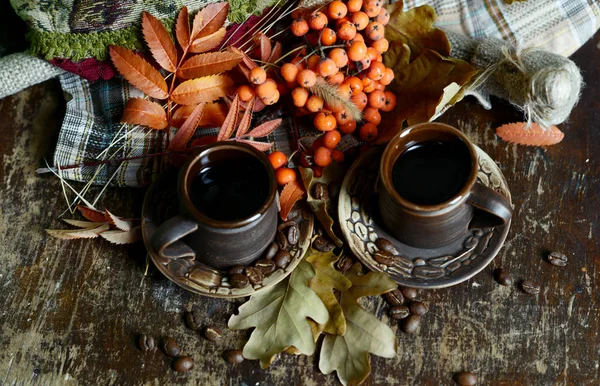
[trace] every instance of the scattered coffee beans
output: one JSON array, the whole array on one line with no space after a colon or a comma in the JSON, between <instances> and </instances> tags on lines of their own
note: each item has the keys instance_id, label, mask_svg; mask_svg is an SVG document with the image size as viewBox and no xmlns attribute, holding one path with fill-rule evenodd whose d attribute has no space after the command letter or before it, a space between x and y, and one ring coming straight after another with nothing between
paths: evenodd
<instances>
[{"instance_id":1,"label":"scattered coffee beans","mask_svg":"<svg viewBox=\"0 0 600 386\"><path fill-rule=\"evenodd\" d=\"M165 337L163 340L163 349L166 355L173 358L178 357L181 351L179 346L178 344L173 338L169 337Z\"/></svg>"},{"instance_id":2,"label":"scattered coffee beans","mask_svg":"<svg viewBox=\"0 0 600 386\"><path fill-rule=\"evenodd\" d=\"M249 280L247 276L243 274L235 274L230 277L230 283L233 288L243 288L247 286L249 282Z\"/></svg>"},{"instance_id":3,"label":"scattered coffee beans","mask_svg":"<svg viewBox=\"0 0 600 386\"><path fill-rule=\"evenodd\" d=\"M396 249L393 245L393 243L388 240L384 238L378 238L375 242L376 247L380 250L382 251L386 251L394 255L397 255L398 253Z\"/></svg>"},{"instance_id":4,"label":"scattered coffee beans","mask_svg":"<svg viewBox=\"0 0 600 386\"><path fill-rule=\"evenodd\" d=\"M184 356L177 358L173 363L172 367L174 371L179 372L187 372L192 369L193 369L194 363L192 358L188 356Z\"/></svg>"},{"instance_id":5,"label":"scattered coffee beans","mask_svg":"<svg viewBox=\"0 0 600 386\"><path fill-rule=\"evenodd\" d=\"M139 341L139 345L142 351L147 352L152 351L150 352L155 352L157 348L155 344L155 341L153 337L144 334L140 336Z\"/></svg>"},{"instance_id":6,"label":"scattered coffee beans","mask_svg":"<svg viewBox=\"0 0 600 386\"><path fill-rule=\"evenodd\" d=\"M205 328L204 333L205 338L209 340L210 341L215 342L221 339L223 335L223 334L222 330L216 327L212 326L209 326Z\"/></svg>"},{"instance_id":7,"label":"scattered coffee beans","mask_svg":"<svg viewBox=\"0 0 600 386\"><path fill-rule=\"evenodd\" d=\"M417 295L418 297L417 291L416 289L407 287L401 287L400 289L405 299L412 301L418 300L417 299Z\"/></svg>"},{"instance_id":8,"label":"scattered coffee beans","mask_svg":"<svg viewBox=\"0 0 600 386\"><path fill-rule=\"evenodd\" d=\"M559 266L563 267L567 265L568 261L567 256L559 252L552 252L548 255L547 259L552 265Z\"/></svg>"},{"instance_id":9,"label":"scattered coffee beans","mask_svg":"<svg viewBox=\"0 0 600 386\"><path fill-rule=\"evenodd\" d=\"M246 267L242 265L237 265L239 266L235 266L229 269L228 274L231 275L239 274L243 274Z\"/></svg>"},{"instance_id":10,"label":"scattered coffee beans","mask_svg":"<svg viewBox=\"0 0 600 386\"><path fill-rule=\"evenodd\" d=\"M185 321L187 326L192 330L197 330L201 328L202 321L202 317L198 309L194 306L191 311L187 312L185 315Z\"/></svg>"},{"instance_id":11,"label":"scattered coffee beans","mask_svg":"<svg viewBox=\"0 0 600 386\"><path fill-rule=\"evenodd\" d=\"M420 317L416 315L409 315L409 316L402 320L401 323L401 328L403 332L410 334L416 332L420 324Z\"/></svg>"},{"instance_id":12,"label":"scattered coffee beans","mask_svg":"<svg viewBox=\"0 0 600 386\"><path fill-rule=\"evenodd\" d=\"M289 252L285 250L280 250L275 256L273 260L276 266L276 267L284 269L290 262L292 258L290 253Z\"/></svg>"},{"instance_id":13,"label":"scattered coffee beans","mask_svg":"<svg viewBox=\"0 0 600 386\"><path fill-rule=\"evenodd\" d=\"M337 270L344 272L348 271L353 265L354 264L354 260L349 256L345 255L343 255L336 263L335 265Z\"/></svg>"},{"instance_id":14,"label":"scattered coffee beans","mask_svg":"<svg viewBox=\"0 0 600 386\"><path fill-rule=\"evenodd\" d=\"M267 275L273 272L276 268L275 262L273 260L265 259L260 259L262 260L258 260L255 264L255 267L261 271L264 275Z\"/></svg>"},{"instance_id":15,"label":"scattered coffee beans","mask_svg":"<svg viewBox=\"0 0 600 386\"><path fill-rule=\"evenodd\" d=\"M299 227L295 224L288 228L287 238L290 245L295 245L298 243L300 235Z\"/></svg>"},{"instance_id":16,"label":"scattered coffee beans","mask_svg":"<svg viewBox=\"0 0 600 386\"><path fill-rule=\"evenodd\" d=\"M228 350L224 352L223 356L226 361L230 363L237 364L238 364L244 361L244 358L241 350Z\"/></svg>"},{"instance_id":17,"label":"scattered coffee beans","mask_svg":"<svg viewBox=\"0 0 600 386\"><path fill-rule=\"evenodd\" d=\"M383 294L384 298L386 299L388 303L394 306L402 305L404 302L404 298L401 291L397 288L396 290Z\"/></svg>"},{"instance_id":18,"label":"scattered coffee beans","mask_svg":"<svg viewBox=\"0 0 600 386\"><path fill-rule=\"evenodd\" d=\"M264 275L262 271L255 267L248 267L245 269L245 273L249 280L251 284L256 285L262 284L262 283L264 279Z\"/></svg>"},{"instance_id":19,"label":"scattered coffee beans","mask_svg":"<svg viewBox=\"0 0 600 386\"><path fill-rule=\"evenodd\" d=\"M521 283L521 289L526 293L534 295L539 293L541 289L540 285L534 282L527 280Z\"/></svg>"},{"instance_id":20,"label":"scattered coffee beans","mask_svg":"<svg viewBox=\"0 0 600 386\"><path fill-rule=\"evenodd\" d=\"M422 302L413 302L409 304L409 309L411 313L418 316L422 316L426 314L428 312L428 308L427 305Z\"/></svg>"},{"instance_id":21,"label":"scattered coffee beans","mask_svg":"<svg viewBox=\"0 0 600 386\"><path fill-rule=\"evenodd\" d=\"M460 372L455 374L454 379L457 384L461 386L475 386L477 383L477 377L474 373L470 372Z\"/></svg>"},{"instance_id":22,"label":"scattered coffee beans","mask_svg":"<svg viewBox=\"0 0 600 386\"><path fill-rule=\"evenodd\" d=\"M323 183L319 182L316 182L314 186L313 195L316 200L327 200L329 197L329 190L327 185Z\"/></svg>"},{"instance_id":23,"label":"scattered coffee beans","mask_svg":"<svg viewBox=\"0 0 600 386\"><path fill-rule=\"evenodd\" d=\"M286 234L282 231L278 231L276 237L276 241L278 245L280 250L285 250L288 248L289 244Z\"/></svg>"},{"instance_id":24,"label":"scattered coffee beans","mask_svg":"<svg viewBox=\"0 0 600 386\"><path fill-rule=\"evenodd\" d=\"M494 271L494 277L497 282L501 285L505 286L509 286L512 285L513 281L509 272L502 268L499 268Z\"/></svg>"},{"instance_id":25,"label":"scattered coffee beans","mask_svg":"<svg viewBox=\"0 0 600 386\"><path fill-rule=\"evenodd\" d=\"M380 264L384 265L389 266L393 265L394 261L394 255L387 251L381 250L376 252L373 256L373 259Z\"/></svg>"},{"instance_id":26,"label":"scattered coffee beans","mask_svg":"<svg viewBox=\"0 0 600 386\"><path fill-rule=\"evenodd\" d=\"M279 247L277 243L273 242L267 248L264 254L264 258L267 259L273 259L279 250Z\"/></svg>"},{"instance_id":27,"label":"scattered coffee beans","mask_svg":"<svg viewBox=\"0 0 600 386\"><path fill-rule=\"evenodd\" d=\"M322 236L318 236L313 242L312 245L315 250L322 252L329 252L334 249L334 244L332 243L326 238Z\"/></svg>"},{"instance_id":28,"label":"scattered coffee beans","mask_svg":"<svg viewBox=\"0 0 600 386\"><path fill-rule=\"evenodd\" d=\"M393 306L389 311L389 316L394 319L399 320L407 318L410 314L409 308L407 306L401 305L397 305L399 306Z\"/></svg>"},{"instance_id":29,"label":"scattered coffee beans","mask_svg":"<svg viewBox=\"0 0 600 386\"><path fill-rule=\"evenodd\" d=\"M290 220L288 221L286 221L278 225L277 230L282 231L283 231L291 226L296 225L297 225L296 221Z\"/></svg>"}]
</instances>

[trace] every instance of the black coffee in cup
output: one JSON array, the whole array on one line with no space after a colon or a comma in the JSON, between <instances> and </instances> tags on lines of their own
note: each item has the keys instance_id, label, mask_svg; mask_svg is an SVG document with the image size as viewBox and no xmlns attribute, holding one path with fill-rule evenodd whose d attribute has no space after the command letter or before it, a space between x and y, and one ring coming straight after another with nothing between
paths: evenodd
<instances>
[{"instance_id":1,"label":"black coffee in cup","mask_svg":"<svg viewBox=\"0 0 600 386\"><path fill-rule=\"evenodd\" d=\"M241 152L234 158L216 160L203 167L191 182L190 197L195 207L204 215L218 221L234 221L243 219L257 212L267 199L270 187L269 176L263 164L255 157Z\"/></svg>"},{"instance_id":2,"label":"black coffee in cup","mask_svg":"<svg viewBox=\"0 0 600 386\"><path fill-rule=\"evenodd\" d=\"M399 155L393 166L392 173L392 181L395 189L401 197L417 205L436 205L447 201L455 196L467 182L471 171L471 158L468 147L459 139L450 141L442 141L434 140L422 142L412 146Z\"/></svg>"}]
</instances>

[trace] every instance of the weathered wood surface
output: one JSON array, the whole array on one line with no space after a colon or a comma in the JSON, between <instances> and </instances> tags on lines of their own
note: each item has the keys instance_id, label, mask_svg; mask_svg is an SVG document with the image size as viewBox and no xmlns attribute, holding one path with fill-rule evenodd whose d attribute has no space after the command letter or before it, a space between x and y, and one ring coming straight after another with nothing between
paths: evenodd
<instances>
[{"instance_id":1,"label":"weathered wood surface","mask_svg":"<svg viewBox=\"0 0 600 386\"><path fill-rule=\"evenodd\" d=\"M142 246L119 247L102 240L62 241L46 236L44 229L64 226L57 216L66 208L58 179L33 174L43 158L51 156L65 106L58 82L50 81L0 101L0 315L0 384L31 384L134 385L138 384L243 385L338 385L337 377L319 373L316 357L281 356L268 370L261 370L256 360L233 366L219 358L224 349L241 348L248 333L229 331L220 343L212 343L184 326L182 311L196 303L206 314L205 324L223 327L239 303L206 298L183 291L151 267L145 277L146 256ZM506 244L492 264L474 279L452 288L420 293L430 307L417 334L409 336L398 331L399 353L395 359L372 358L372 374L366 385L450 385L453 372L470 369L478 374L482 385L597 385L600 381L600 299L596 288L600 277L598 238L600 175L598 123L600 108L600 34L572 57L582 68L587 85L569 123L561 125L567 136L560 145L546 149L520 147L504 143L494 136L493 127L520 119L520 114L504 103L495 99L493 111L485 111L472 100L463 101L440 120L461 128L498 162L511 187L516 217ZM197 367L187 376L170 371L170 360L160 352L143 355L135 342L140 333L177 338L184 352L194 357ZM139 215L143 190L110 189L99 204L120 215ZM524 294L515 287L501 287L492 280L491 270L501 266L509 270L516 280L531 279L542 283L543 290L538 296ZM546 252L552 250L564 251L570 262L564 269L552 266L543 260ZM397 325L387 318L384 299L372 298L367 304L397 331Z\"/></svg>"}]
</instances>

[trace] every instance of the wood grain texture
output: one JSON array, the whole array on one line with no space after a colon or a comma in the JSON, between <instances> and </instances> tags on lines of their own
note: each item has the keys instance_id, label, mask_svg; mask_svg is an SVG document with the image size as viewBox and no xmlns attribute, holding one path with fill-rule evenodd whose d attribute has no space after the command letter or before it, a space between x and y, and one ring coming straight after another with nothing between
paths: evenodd
<instances>
[{"instance_id":1,"label":"wood grain texture","mask_svg":"<svg viewBox=\"0 0 600 386\"><path fill-rule=\"evenodd\" d=\"M146 255L141 244L130 247L114 246L103 240L60 241L47 236L43 229L65 227L57 216L65 209L58 179L33 174L43 157L51 157L65 106L57 81L50 81L0 101L0 290L0 384L136 385L140 384L239 385L338 385L335 376L319 374L316 357L283 355L265 372L255 360L238 365L227 364L220 356L225 349L241 348L249 333L226 330L226 322L240 302L206 298L183 291L151 268L145 277ZM388 308L382 298L371 298L366 305L397 331L400 354L393 360L372 357L372 373L366 385L450 385L453 372L467 370L476 372L483 385L596 385L600 382L599 361L600 301L596 287L600 276L598 233L600 206L600 142L597 124L600 118L599 34L573 57L584 73L587 86L569 122L560 126L566 135L561 144L546 149L521 147L499 141L492 130L500 124L521 120L521 115L502 101L494 100L494 110L486 111L469 98L447 112L441 120L464 130L471 139L498 162L509 183L515 205L515 219L506 244L494 262L474 279L452 288L420 293L430 308L416 335L406 335L385 315ZM171 360L159 352L145 355L137 347L137 337L143 333L176 338L185 353L194 357L197 367L185 376L170 370ZM143 190L110 189L99 204L122 216L139 216ZM205 324L224 328L226 338L214 344L184 326L183 310L196 303L206 316ZM542 284L542 292L536 296L521 293L516 287L501 287L492 280L492 271L499 266L509 270L517 281L529 278ZM549 250L563 251L570 261L565 268L554 267L543 260Z\"/></svg>"}]
</instances>

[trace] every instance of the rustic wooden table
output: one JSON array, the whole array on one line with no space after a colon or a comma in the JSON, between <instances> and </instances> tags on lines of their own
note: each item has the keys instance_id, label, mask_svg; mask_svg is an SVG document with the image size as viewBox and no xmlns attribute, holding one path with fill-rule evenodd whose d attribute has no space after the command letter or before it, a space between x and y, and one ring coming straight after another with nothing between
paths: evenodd
<instances>
[{"instance_id":1,"label":"rustic wooden table","mask_svg":"<svg viewBox=\"0 0 600 386\"><path fill-rule=\"evenodd\" d=\"M261 370L255 360L232 366L219 357L223 350L242 347L247 332L226 331L225 339L214 344L184 326L183 311L195 303L204 311L206 324L223 327L239 303L207 298L183 291L152 268L145 277L146 254L141 244L130 247L113 246L102 240L61 241L47 236L44 229L62 227L59 215L65 208L58 179L50 176L37 176L34 172L44 157L51 157L64 110L64 99L57 81L52 80L0 101L0 315L0 383L5 384L45 384L124 385L142 384L257 385L336 385L336 376L320 374L315 357L282 356L267 370ZM506 244L491 265L474 278L455 287L420 293L431 308L417 333L409 336L398 331L399 353L395 359L372 358L372 373L366 384L379 385L389 384L450 385L453 372L470 369L478 374L482 384L571 385L597 385L600 381L600 300L596 288L600 275L598 236L600 205L600 136L595 135L600 109L600 34L572 57L581 68L587 84L569 122L560 126L567 135L561 144L547 149L519 147L500 141L492 131L497 125L522 119L519 113L502 101L494 100L494 110L486 111L469 98L447 112L441 120L461 128L498 162L510 185L515 206L515 219ZM140 333L176 337L185 352L195 357L196 369L184 376L170 370L170 360L159 352L145 356L138 348L135 340ZM111 188L99 204L125 216L139 214L144 190ZM501 287L492 280L492 271L499 266L508 269L516 280L531 279L542 283L542 292L536 296L524 294L515 287ZM565 268L553 267L543 259L549 250L564 251L570 260ZM382 298L371 298L367 306L397 330L397 325L386 317L387 306Z\"/></svg>"}]
</instances>

